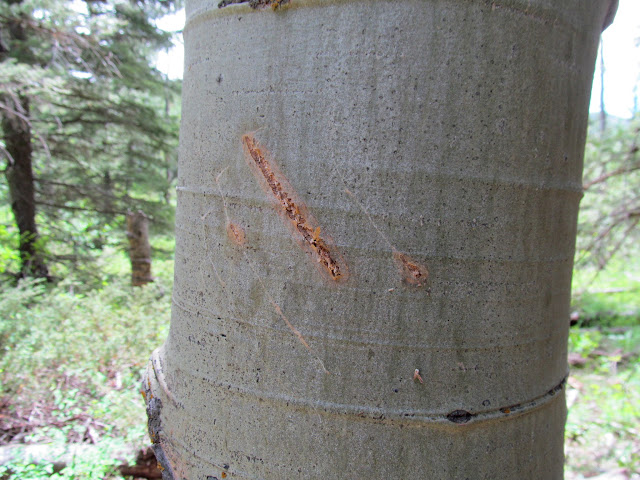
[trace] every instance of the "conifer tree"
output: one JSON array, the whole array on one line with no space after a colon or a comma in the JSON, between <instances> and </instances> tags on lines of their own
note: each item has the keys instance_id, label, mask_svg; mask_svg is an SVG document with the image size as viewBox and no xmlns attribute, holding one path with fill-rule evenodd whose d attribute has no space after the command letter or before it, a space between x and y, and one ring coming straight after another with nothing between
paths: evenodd
<instances>
[{"instance_id":1,"label":"conifer tree","mask_svg":"<svg viewBox=\"0 0 640 480\"><path fill-rule=\"evenodd\" d=\"M174 1L150 1L59 2L46 0L13 0L0 5L0 107L2 118L2 153L6 160L5 174L8 196L20 237L21 276L52 277L48 265L70 260L77 265L89 258L92 250L112 241L112 230L123 223L126 211L141 209L157 220L170 220L166 199L175 159L178 125L171 105L179 92L179 84L170 82L152 66L154 53L171 44L171 34L158 29L154 21L179 6Z\"/></svg>"}]
</instances>

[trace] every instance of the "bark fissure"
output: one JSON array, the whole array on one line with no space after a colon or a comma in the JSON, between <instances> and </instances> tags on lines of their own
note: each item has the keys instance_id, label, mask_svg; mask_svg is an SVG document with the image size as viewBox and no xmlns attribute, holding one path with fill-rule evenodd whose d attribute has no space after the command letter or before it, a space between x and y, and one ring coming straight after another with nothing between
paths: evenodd
<instances>
[{"instance_id":1,"label":"bark fissure","mask_svg":"<svg viewBox=\"0 0 640 480\"><path fill-rule=\"evenodd\" d=\"M446 414L421 410L374 408L366 405L344 404L338 404L333 402L313 401L283 394L276 394L225 382L209 381L212 387L241 396L258 397L261 402L266 401L283 404L292 409L308 409L328 415L349 416L361 421L370 421L388 423L399 423L416 426L431 424L474 424L527 414L542 407L554 399L565 388L568 377L568 373L557 385L535 398L506 406L497 407L479 412L473 412L462 409L458 409ZM180 406L166 384L163 371L159 366L159 359L155 351L151 363L153 367L153 375L158 384L162 386L163 392L176 406ZM430 384L426 379L424 384L428 389ZM150 390L150 385L144 385Z\"/></svg>"}]
</instances>

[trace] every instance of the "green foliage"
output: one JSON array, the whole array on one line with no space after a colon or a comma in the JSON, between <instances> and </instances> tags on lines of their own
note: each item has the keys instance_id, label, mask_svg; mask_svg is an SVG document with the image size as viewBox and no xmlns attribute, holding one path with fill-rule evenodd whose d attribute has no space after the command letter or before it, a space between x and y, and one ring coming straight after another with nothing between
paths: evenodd
<instances>
[{"instance_id":1,"label":"green foliage","mask_svg":"<svg viewBox=\"0 0 640 480\"><path fill-rule=\"evenodd\" d=\"M156 51L170 45L171 35L155 27L155 19L173 10L180 3L173 1L130 2L117 0L86 2L39 0L0 2L0 27L3 32L3 45L9 49L0 53L0 115L19 117L28 122L32 136L33 160L39 233L46 245L47 262L55 278L67 277L74 270L95 271L92 262L104 246L121 244L122 236L113 233L123 230L124 214L129 210L142 210L151 217L156 228L166 228L173 224L173 207L170 193L176 177L180 82L171 82L151 65ZM10 238L0 232L0 257ZM6 188L0 188L0 201L9 204ZM21 98L27 98L29 107L26 111ZM0 142L7 161L11 161Z\"/></svg>"},{"instance_id":2,"label":"green foliage","mask_svg":"<svg viewBox=\"0 0 640 480\"><path fill-rule=\"evenodd\" d=\"M33 463L26 459L19 460L13 461L0 466L0 478L7 478L7 480L42 480L51 478L53 474L53 464L49 463Z\"/></svg>"},{"instance_id":3,"label":"green foliage","mask_svg":"<svg viewBox=\"0 0 640 480\"><path fill-rule=\"evenodd\" d=\"M117 467L124 462L131 463L133 459L129 448L123 439L106 437L95 445L88 448L77 449L69 451L62 443L57 446L51 446L52 451L58 452L68 460L67 464L64 468L56 470L55 465L30 456L28 452L23 451L17 454L15 459L4 465L0 466L0 478L11 480L38 480L42 479L67 480L101 480L108 478L119 477Z\"/></svg>"},{"instance_id":4,"label":"green foliage","mask_svg":"<svg viewBox=\"0 0 640 480\"><path fill-rule=\"evenodd\" d=\"M611 365L633 365L640 357L640 325L635 327L593 328L571 328L569 336L569 351L584 358L591 358L589 366L594 370L607 373Z\"/></svg>"},{"instance_id":5,"label":"green foliage","mask_svg":"<svg viewBox=\"0 0 640 480\"><path fill-rule=\"evenodd\" d=\"M108 476L112 476L116 474L116 467L124 461L132 462L133 458L131 454L127 455L122 453L128 449L123 440L116 438L107 438L97 444L95 448L85 450L81 455L74 455L70 464L60 471L49 478L56 480L78 480L82 479L93 480L102 480Z\"/></svg>"},{"instance_id":6,"label":"green foliage","mask_svg":"<svg viewBox=\"0 0 640 480\"><path fill-rule=\"evenodd\" d=\"M640 270L640 256L634 257L621 256L614 258L601 270L594 266L582 264L576 266L573 278L573 291L572 308L579 314L579 323L584 326L625 326L640 325Z\"/></svg>"},{"instance_id":7,"label":"green foliage","mask_svg":"<svg viewBox=\"0 0 640 480\"><path fill-rule=\"evenodd\" d=\"M583 357L589 356L592 352L598 348L603 335L599 330L589 330L571 329L569 337L569 351L580 355Z\"/></svg>"},{"instance_id":8,"label":"green foliage","mask_svg":"<svg viewBox=\"0 0 640 480\"><path fill-rule=\"evenodd\" d=\"M621 120L604 132L598 132L593 124L590 128L585 151L584 170L584 180L585 194L581 204L576 260L578 266L594 266L601 270L617 253L623 258L636 257L640 253L638 246L640 238L640 159L640 114L628 122Z\"/></svg>"},{"instance_id":9,"label":"green foliage","mask_svg":"<svg viewBox=\"0 0 640 480\"><path fill-rule=\"evenodd\" d=\"M570 352L579 354L589 359L583 369L573 369L569 382L567 392L569 411L566 429L567 478L583 478L622 467L630 472L640 471L640 369L640 326L626 329L598 330L572 329L570 336Z\"/></svg>"},{"instance_id":10,"label":"green foliage","mask_svg":"<svg viewBox=\"0 0 640 480\"><path fill-rule=\"evenodd\" d=\"M26 440L30 442L72 442L93 441L116 438L139 447L144 443L144 407L139 391L141 376L151 351L160 345L168 332L170 308L172 261L159 261L154 264L157 275L157 281L142 288L129 286L129 277L106 274L101 288L92 290L70 278L52 286L41 281L23 280L16 286L3 285L0 290L0 397L9 402L12 414L19 419L24 411L36 408L46 413L46 420L34 428ZM115 267L127 265L126 255L111 252L103 261L110 261ZM77 464L75 475L61 478L101 478L102 473L77 473L83 466Z\"/></svg>"},{"instance_id":11,"label":"green foliage","mask_svg":"<svg viewBox=\"0 0 640 480\"><path fill-rule=\"evenodd\" d=\"M17 251L13 246L18 244L19 240L19 236L15 230L10 225L0 224L0 274L10 271L15 271L19 270L19 255Z\"/></svg>"},{"instance_id":12,"label":"green foliage","mask_svg":"<svg viewBox=\"0 0 640 480\"><path fill-rule=\"evenodd\" d=\"M165 293L157 283L141 289L134 289L127 285L128 281L106 285L102 289L79 294L74 292L75 285L63 282L53 289L46 289L42 283L34 281L21 281L18 287L0 291L0 336L3 354L0 364L3 375L3 389L5 393L19 394L23 389L43 389L43 377L50 377L54 372L72 380L68 385L81 384L90 389L91 393L109 395L101 388L119 373L124 383L134 380L139 372L131 367L142 367L139 356L148 354L165 332L159 319L166 319L168 314L166 302L159 301ZM112 361L115 357L130 368L113 372ZM69 411L70 404L63 404L56 399L61 411ZM133 347L127 343L130 335L135 335L136 341ZM54 395L56 385L47 386Z\"/></svg>"},{"instance_id":13,"label":"green foliage","mask_svg":"<svg viewBox=\"0 0 640 480\"><path fill-rule=\"evenodd\" d=\"M590 127L586 146L584 180L585 193L580 210L573 287L573 309L579 314L580 324L587 326L617 326L640 325L640 227L640 118L640 114L630 120L610 119L610 127L603 132L597 130L595 123Z\"/></svg>"}]
</instances>

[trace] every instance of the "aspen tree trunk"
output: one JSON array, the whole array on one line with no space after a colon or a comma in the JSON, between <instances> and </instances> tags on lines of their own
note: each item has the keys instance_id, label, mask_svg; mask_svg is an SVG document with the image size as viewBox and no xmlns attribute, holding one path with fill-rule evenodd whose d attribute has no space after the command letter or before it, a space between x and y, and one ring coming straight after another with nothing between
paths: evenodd
<instances>
[{"instance_id":1,"label":"aspen tree trunk","mask_svg":"<svg viewBox=\"0 0 640 480\"><path fill-rule=\"evenodd\" d=\"M600 31L612 15L612 3L604 0L467 0L342 1L296 0L273 8L232 5L219 9L209 0L188 0L173 315L168 341L152 355L145 380L150 435L167 479L562 479L570 286L590 88Z\"/></svg>"}]
</instances>

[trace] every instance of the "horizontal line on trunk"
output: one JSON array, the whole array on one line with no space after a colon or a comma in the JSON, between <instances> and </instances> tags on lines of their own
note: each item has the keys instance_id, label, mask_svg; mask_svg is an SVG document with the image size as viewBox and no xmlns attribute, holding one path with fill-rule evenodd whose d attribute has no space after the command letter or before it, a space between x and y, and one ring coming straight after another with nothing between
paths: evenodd
<instances>
[{"instance_id":1,"label":"horizontal line on trunk","mask_svg":"<svg viewBox=\"0 0 640 480\"><path fill-rule=\"evenodd\" d=\"M334 402L315 401L278 394L265 392L213 380L205 376L199 376L200 380L221 391L220 396L238 395L256 398L262 401L268 401L296 409L311 410L315 413L331 415L347 415L355 417L360 420L391 424L400 423L409 426L419 427L433 424L462 426L523 415L538 409L550 402L564 389L568 376L568 372L557 385L535 398L516 403L479 412L471 412L461 408L448 413L433 412L417 409L408 409L373 407L366 405L345 404ZM156 377L161 385L165 384L163 371L155 370ZM165 391L169 394L173 397L173 393ZM194 385L194 381L187 384Z\"/></svg>"},{"instance_id":2,"label":"horizontal line on trunk","mask_svg":"<svg viewBox=\"0 0 640 480\"><path fill-rule=\"evenodd\" d=\"M371 331L372 336L377 338L368 339L360 337L354 338L358 332L341 329L336 331L347 333L343 336L330 334L326 331L320 331L310 332L308 325L298 325L298 329L303 329L305 338L316 339L321 342L328 340L338 342L368 346L377 346L402 349L413 349L443 351L462 350L466 351L475 350L491 350L518 347L540 343L545 343L556 337L548 336L536 338L529 337L527 342L498 343L483 345L470 345L461 347L460 345L433 345L421 343L404 343L390 340L389 332L379 331ZM188 305L184 302L178 300L174 297L171 303L185 312L194 315L200 314L204 318L210 320L217 320L221 322L230 322L252 328L267 330L283 334L289 331L283 327L275 327L275 319L265 318L263 323L254 322L233 317L225 317L221 315L217 315L207 309L193 305ZM189 325L192 329L194 325Z\"/></svg>"},{"instance_id":3,"label":"horizontal line on trunk","mask_svg":"<svg viewBox=\"0 0 640 480\"><path fill-rule=\"evenodd\" d=\"M572 184L567 181L566 184L555 184L529 183L521 181L512 181L470 176L456 176L451 174L435 173L425 172L412 172L412 177L421 174L427 177L431 180L436 180L442 183L452 183L462 181L466 184L482 184L488 187L498 187L508 189L524 189L543 192L554 191L564 193L571 196L575 195L581 198L584 192L582 184ZM202 186L195 186L183 185L175 187L175 191L208 196L220 196L219 191ZM406 174L406 172L396 172L394 170L377 172L381 175L386 174L390 176L402 173Z\"/></svg>"}]
</instances>

